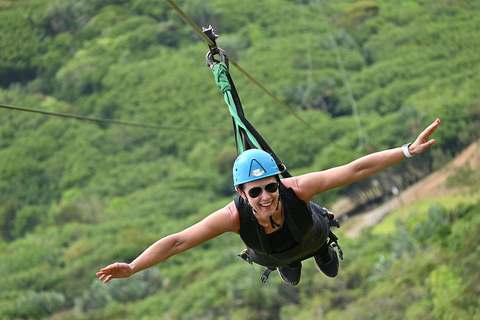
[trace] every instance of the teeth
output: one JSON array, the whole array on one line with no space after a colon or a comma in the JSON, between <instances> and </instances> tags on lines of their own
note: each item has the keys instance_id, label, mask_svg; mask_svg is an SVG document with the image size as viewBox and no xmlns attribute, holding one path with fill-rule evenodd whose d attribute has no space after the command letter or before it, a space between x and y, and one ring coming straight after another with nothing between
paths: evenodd
<instances>
[{"instance_id":1,"label":"teeth","mask_svg":"<svg viewBox=\"0 0 480 320\"><path fill-rule=\"evenodd\" d=\"M261 206L266 207L270 206L273 202L272 200L271 202L270 202L266 204L260 204Z\"/></svg>"}]
</instances>

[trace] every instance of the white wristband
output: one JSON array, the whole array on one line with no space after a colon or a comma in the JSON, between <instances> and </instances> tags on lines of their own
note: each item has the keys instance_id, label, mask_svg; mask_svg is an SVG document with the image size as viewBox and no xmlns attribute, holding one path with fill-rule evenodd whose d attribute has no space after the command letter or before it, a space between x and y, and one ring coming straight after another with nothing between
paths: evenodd
<instances>
[{"instance_id":1,"label":"white wristband","mask_svg":"<svg viewBox=\"0 0 480 320\"><path fill-rule=\"evenodd\" d=\"M413 156L409 151L409 146L413 143L408 143L402 146L402 147L404 155L408 158L414 157Z\"/></svg>"}]
</instances>

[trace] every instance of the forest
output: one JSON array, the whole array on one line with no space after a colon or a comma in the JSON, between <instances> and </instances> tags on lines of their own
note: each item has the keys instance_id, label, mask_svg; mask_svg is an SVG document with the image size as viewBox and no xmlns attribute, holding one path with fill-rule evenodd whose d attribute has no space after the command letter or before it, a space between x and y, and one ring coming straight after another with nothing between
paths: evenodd
<instances>
[{"instance_id":1,"label":"forest","mask_svg":"<svg viewBox=\"0 0 480 320\"><path fill-rule=\"evenodd\" d=\"M311 260L305 261L300 285L290 288L274 272L266 284L259 282L263 267L246 263L236 256L245 247L238 235L228 233L129 278L102 284L94 273L112 262L130 262L158 239L192 225L231 201L235 194L231 172L237 153L230 114L210 69L205 66L206 42L163 0L0 0L0 275L0 319L45 319L56 320L145 319L293 320L326 319L480 319L480 173L467 165L453 174L446 184L462 191L455 198L443 196L403 208L377 226L364 230L360 237L346 237L344 227L337 231L345 256L338 276L332 280L319 273ZM349 198L358 210L391 199L393 187L403 190L445 166L480 136L480 0L423 0L401 1L375 0L177 0L177 5L200 27L214 26L218 45L247 72L310 125L295 118L235 68L230 69L246 115L294 176L342 165L361 156L412 142L423 129L438 117L443 122L434 135L436 142L428 151L362 181L318 195L315 200L329 209L341 198ZM73 119L19 110L11 107L143 124L139 126Z\"/></svg>"}]
</instances>

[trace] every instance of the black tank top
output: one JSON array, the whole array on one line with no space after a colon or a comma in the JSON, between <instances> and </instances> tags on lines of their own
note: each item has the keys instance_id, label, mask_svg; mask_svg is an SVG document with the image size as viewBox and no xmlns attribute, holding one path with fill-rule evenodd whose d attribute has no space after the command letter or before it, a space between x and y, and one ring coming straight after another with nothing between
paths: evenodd
<instances>
[{"instance_id":1,"label":"black tank top","mask_svg":"<svg viewBox=\"0 0 480 320\"><path fill-rule=\"evenodd\" d=\"M278 230L266 235L273 253L278 253L283 252L292 248L298 244L293 238L291 233L286 223L284 223L282 227Z\"/></svg>"}]
</instances>

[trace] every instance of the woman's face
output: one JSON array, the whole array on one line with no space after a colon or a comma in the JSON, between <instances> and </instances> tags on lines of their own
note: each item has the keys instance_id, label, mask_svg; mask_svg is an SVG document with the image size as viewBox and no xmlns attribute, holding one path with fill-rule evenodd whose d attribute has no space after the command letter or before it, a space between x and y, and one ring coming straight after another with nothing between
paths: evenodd
<instances>
[{"instance_id":1,"label":"woman's face","mask_svg":"<svg viewBox=\"0 0 480 320\"><path fill-rule=\"evenodd\" d=\"M269 216L273 215L276 210L278 203L279 192L278 189L274 192L270 192L265 190L265 186L270 185L267 189L273 186L269 184L277 184L276 176L273 176L250 182L244 184L243 197L246 197L248 201L252 208L256 210L256 214L264 216ZM258 187L261 187L260 194L256 197L252 197L251 194L258 194ZM256 190L252 190L253 188L257 188Z\"/></svg>"}]
</instances>

